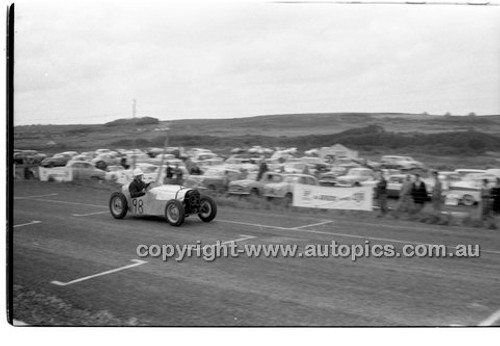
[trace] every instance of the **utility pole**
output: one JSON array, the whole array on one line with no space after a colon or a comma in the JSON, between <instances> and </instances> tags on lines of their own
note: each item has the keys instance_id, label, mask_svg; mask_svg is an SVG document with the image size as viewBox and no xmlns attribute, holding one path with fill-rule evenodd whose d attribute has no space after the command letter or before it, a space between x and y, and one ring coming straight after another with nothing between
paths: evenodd
<instances>
[{"instance_id":1,"label":"utility pole","mask_svg":"<svg viewBox=\"0 0 500 346\"><path fill-rule=\"evenodd\" d=\"M164 161L164 159L169 141L169 131L170 129L167 125L167 127L162 128L165 132L165 137L164 146L161 159L157 177L156 182L157 183L159 182L163 167Z\"/></svg>"},{"instance_id":2,"label":"utility pole","mask_svg":"<svg viewBox=\"0 0 500 346\"><path fill-rule=\"evenodd\" d=\"M136 134L134 133L133 136L133 158L132 169L135 169L136 165L136 158L137 154L136 149ZM133 119L137 118L136 117L136 99L133 99L132 102L132 111ZM134 130L135 132L136 127L135 126L135 122L134 120L133 125Z\"/></svg>"}]
</instances>

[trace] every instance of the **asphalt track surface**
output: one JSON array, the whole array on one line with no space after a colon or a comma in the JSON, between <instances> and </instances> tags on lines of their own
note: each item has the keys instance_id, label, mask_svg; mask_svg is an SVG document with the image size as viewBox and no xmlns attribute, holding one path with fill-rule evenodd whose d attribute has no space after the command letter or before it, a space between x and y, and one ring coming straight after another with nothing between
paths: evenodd
<instances>
[{"instance_id":1,"label":"asphalt track surface","mask_svg":"<svg viewBox=\"0 0 500 346\"><path fill-rule=\"evenodd\" d=\"M181 228L169 226L163 219L127 216L124 220L113 220L107 206L111 191L53 183L17 182L14 188L14 263L14 283L34 290L41 289L79 308L95 311L105 310L124 320L135 318L148 325L169 326L469 326L500 325L500 231L436 226L394 220L331 218L291 212L272 212L221 207L215 221L203 224L197 217L189 217ZM139 244L212 244L244 238L238 244L330 244L333 239L342 244L364 244L367 239L373 244L442 244L453 246L460 244L480 244L482 252L480 258L361 258L354 262L349 258L221 258L209 263L199 258L188 258L180 262L170 259L165 262L158 258L139 258L135 251ZM81 278L87 279L63 286L52 282L68 283ZM125 266L131 266L119 271L112 271ZM142 260L148 263L137 263L132 260Z\"/></svg>"}]
</instances>

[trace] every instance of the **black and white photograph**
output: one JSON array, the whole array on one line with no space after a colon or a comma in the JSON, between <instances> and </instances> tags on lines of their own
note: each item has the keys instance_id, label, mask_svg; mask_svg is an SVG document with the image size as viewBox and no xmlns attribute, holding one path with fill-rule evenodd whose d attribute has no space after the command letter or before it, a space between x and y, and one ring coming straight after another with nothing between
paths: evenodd
<instances>
[{"instance_id":1,"label":"black and white photograph","mask_svg":"<svg viewBox=\"0 0 500 346\"><path fill-rule=\"evenodd\" d=\"M7 317L13 329L50 326L97 327L265 327L442 327L448 329L499 330L500 318L500 0L358 1L212 1L24 0L7 6L7 119L7 194Z\"/></svg>"}]
</instances>

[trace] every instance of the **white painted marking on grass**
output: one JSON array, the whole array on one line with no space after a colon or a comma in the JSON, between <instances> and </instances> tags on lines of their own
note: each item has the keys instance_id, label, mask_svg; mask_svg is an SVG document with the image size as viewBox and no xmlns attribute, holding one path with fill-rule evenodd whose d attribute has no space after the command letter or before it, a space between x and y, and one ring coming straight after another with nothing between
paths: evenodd
<instances>
[{"instance_id":1,"label":"white painted marking on grass","mask_svg":"<svg viewBox=\"0 0 500 346\"><path fill-rule=\"evenodd\" d=\"M14 319L13 320L13 325L16 326L28 326L28 324L24 322Z\"/></svg>"},{"instance_id":2,"label":"white painted marking on grass","mask_svg":"<svg viewBox=\"0 0 500 346\"><path fill-rule=\"evenodd\" d=\"M25 226L36 224L42 223L40 222L42 221L38 221L34 220L34 221L27 223L23 224L15 225L12 227L15 228Z\"/></svg>"},{"instance_id":3,"label":"white painted marking on grass","mask_svg":"<svg viewBox=\"0 0 500 346\"><path fill-rule=\"evenodd\" d=\"M477 325L480 326L484 327L487 326L493 326L495 322L499 321L500 322L500 309L499 309L483 321ZM500 325L500 323L498 324Z\"/></svg>"},{"instance_id":4,"label":"white painted marking on grass","mask_svg":"<svg viewBox=\"0 0 500 346\"><path fill-rule=\"evenodd\" d=\"M294 229L298 229L311 227L323 225L331 223L332 223L335 221L328 220L318 223L312 224L296 227L294 227Z\"/></svg>"},{"instance_id":5,"label":"white painted marking on grass","mask_svg":"<svg viewBox=\"0 0 500 346\"><path fill-rule=\"evenodd\" d=\"M242 235L242 238L221 242L220 244L223 245L231 243L234 243L243 241L256 238L255 236L252 236L240 234L241 237ZM214 244L210 245L205 245L203 248L203 250L210 247L215 247L216 245L217 244Z\"/></svg>"},{"instance_id":6,"label":"white painted marking on grass","mask_svg":"<svg viewBox=\"0 0 500 346\"><path fill-rule=\"evenodd\" d=\"M88 276L73 280L65 283L57 281L51 281L52 284L60 286L67 286L76 283L91 279L97 277L113 273L134 267L149 263L146 261L136 259L132 259L131 261L136 263L114 269Z\"/></svg>"},{"instance_id":7,"label":"white painted marking on grass","mask_svg":"<svg viewBox=\"0 0 500 346\"><path fill-rule=\"evenodd\" d=\"M95 212L91 213L81 214L72 214L72 216L79 217L89 216L101 214L106 213L108 213L107 209L106 211Z\"/></svg>"},{"instance_id":8,"label":"white painted marking on grass","mask_svg":"<svg viewBox=\"0 0 500 346\"><path fill-rule=\"evenodd\" d=\"M14 199L29 199L33 198L46 197L58 195L57 193L54 193L50 194L41 195L33 196L15 196Z\"/></svg>"},{"instance_id":9,"label":"white painted marking on grass","mask_svg":"<svg viewBox=\"0 0 500 346\"><path fill-rule=\"evenodd\" d=\"M219 219L218 222L237 224L244 225L252 226L261 228L269 228L281 230L290 231L309 233L343 237L359 239L368 240L383 241L393 243L408 244L419 245L423 245L428 246L433 244L412 241L406 240L402 240L387 238L374 237L351 234L342 233L334 232L328 232L316 230L310 230L299 228L289 228L276 226L257 224ZM480 249L480 253L500 254L500 251L486 250ZM455 249L455 246L445 246L451 249Z\"/></svg>"}]
</instances>

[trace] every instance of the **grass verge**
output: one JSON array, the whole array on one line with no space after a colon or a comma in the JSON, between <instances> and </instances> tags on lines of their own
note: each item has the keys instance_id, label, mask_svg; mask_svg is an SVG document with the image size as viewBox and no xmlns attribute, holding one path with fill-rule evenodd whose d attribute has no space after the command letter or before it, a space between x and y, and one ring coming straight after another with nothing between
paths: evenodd
<instances>
[{"instance_id":1,"label":"grass verge","mask_svg":"<svg viewBox=\"0 0 500 346\"><path fill-rule=\"evenodd\" d=\"M118 318L108 311L104 310L93 312L76 307L55 296L39 291L34 291L26 288L20 285L13 285L13 299L14 303L13 308L14 314L14 318L32 326L141 326L145 324L133 317L126 320Z\"/></svg>"}]
</instances>

